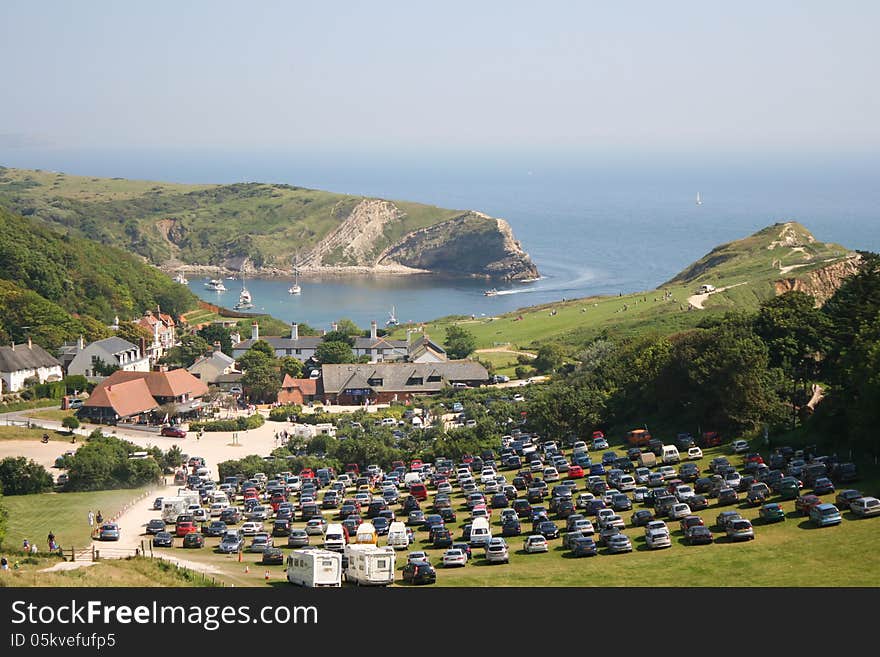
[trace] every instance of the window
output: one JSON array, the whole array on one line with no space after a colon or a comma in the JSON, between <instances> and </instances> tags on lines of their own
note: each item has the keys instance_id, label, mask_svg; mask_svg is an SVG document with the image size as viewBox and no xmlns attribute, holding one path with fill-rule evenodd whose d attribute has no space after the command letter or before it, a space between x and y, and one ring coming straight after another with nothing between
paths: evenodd
<instances>
[{"instance_id":1,"label":"window","mask_svg":"<svg viewBox=\"0 0 880 657\"><path fill-rule=\"evenodd\" d=\"M368 384L369 385L375 387L384 385L383 384L383 379L381 378L369 378L367 382Z\"/></svg>"},{"instance_id":2,"label":"window","mask_svg":"<svg viewBox=\"0 0 880 657\"><path fill-rule=\"evenodd\" d=\"M406 385L423 385L423 378L421 377L410 377L407 381Z\"/></svg>"},{"instance_id":3,"label":"window","mask_svg":"<svg viewBox=\"0 0 880 657\"><path fill-rule=\"evenodd\" d=\"M428 382L440 382L441 380L441 376L436 374L435 374L428 376Z\"/></svg>"},{"instance_id":4,"label":"window","mask_svg":"<svg viewBox=\"0 0 880 657\"><path fill-rule=\"evenodd\" d=\"M300 355L301 353L301 349L298 348L294 350L294 351L296 355Z\"/></svg>"}]
</instances>

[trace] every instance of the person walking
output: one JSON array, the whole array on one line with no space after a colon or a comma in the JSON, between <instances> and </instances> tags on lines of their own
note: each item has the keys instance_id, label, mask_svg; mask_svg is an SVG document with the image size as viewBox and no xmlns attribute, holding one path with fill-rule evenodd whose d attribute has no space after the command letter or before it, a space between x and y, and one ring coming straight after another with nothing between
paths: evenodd
<instances>
[{"instance_id":1,"label":"person walking","mask_svg":"<svg viewBox=\"0 0 880 657\"><path fill-rule=\"evenodd\" d=\"M89 510L88 515L88 521L90 529L91 530L93 529L95 522L95 515L93 511Z\"/></svg>"},{"instance_id":2,"label":"person walking","mask_svg":"<svg viewBox=\"0 0 880 657\"><path fill-rule=\"evenodd\" d=\"M55 537L54 533L50 530L47 537L47 541L50 553L56 550L55 541Z\"/></svg>"},{"instance_id":3,"label":"person walking","mask_svg":"<svg viewBox=\"0 0 880 657\"><path fill-rule=\"evenodd\" d=\"M4 555L0 560L0 570L8 570L9 568L8 560Z\"/></svg>"},{"instance_id":4,"label":"person walking","mask_svg":"<svg viewBox=\"0 0 880 657\"><path fill-rule=\"evenodd\" d=\"M96 515L96 521L99 526L103 523L103 517L101 511L99 510Z\"/></svg>"}]
</instances>

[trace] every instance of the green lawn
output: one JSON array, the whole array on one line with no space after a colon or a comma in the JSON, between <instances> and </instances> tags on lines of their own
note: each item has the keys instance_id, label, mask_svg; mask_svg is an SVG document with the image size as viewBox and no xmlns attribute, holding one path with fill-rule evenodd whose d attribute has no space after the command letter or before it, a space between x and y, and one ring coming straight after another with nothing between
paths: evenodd
<instances>
[{"instance_id":1,"label":"green lawn","mask_svg":"<svg viewBox=\"0 0 880 657\"><path fill-rule=\"evenodd\" d=\"M44 433L48 433L51 441L56 441L69 442L71 439L70 434L63 432L39 429L30 429L25 427L11 426L0 426L0 441L5 440L40 440Z\"/></svg>"},{"instance_id":2,"label":"green lawn","mask_svg":"<svg viewBox=\"0 0 880 657\"><path fill-rule=\"evenodd\" d=\"M10 586L19 587L189 587L212 586L211 579L162 561L157 559L135 558L103 560L96 564L65 571L41 572L62 561L59 557L45 555L34 557L12 556L11 562L19 561L19 568L0 572L0 587Z\"/></svg>"},{"instance_id":3,"label":"green lawn","mask_svg":"<svg viewBox=\"0 0 880 657\"><path fill-rule=\"evenodd\" d=\"M88 510L101 511L107 521L126 504L142 494L147 488L104 491L84 492L46 493L30 495L4 496L3 505L8 511L7 533L3 544L9 548L18 548L25 538L36 542L41 551L46 549L46 537L51 530L62 548L85 547L89 542Z\"/></svg>"}]
</instances>

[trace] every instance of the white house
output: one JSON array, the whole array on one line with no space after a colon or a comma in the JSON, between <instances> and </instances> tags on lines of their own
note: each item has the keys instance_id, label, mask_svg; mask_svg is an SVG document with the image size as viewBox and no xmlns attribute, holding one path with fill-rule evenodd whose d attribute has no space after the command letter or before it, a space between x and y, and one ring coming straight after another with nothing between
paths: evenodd
<instances>
[{"instance_id":1,"label":"white house","mask_svg":"<svg viewBox=\"0 0 880 657\"><path fill-rule=\"evenodd\" d=\"M78 342L72 359L67 367L68 375L83 375L93 381L101 381L107 374L101 374L102 367L114 366L123 371L134 372L150 372L150 362L148 356L142 353L139 347L119 337L111 337L84 345L82 338Z\"/></svg>"},{"instance_id":2,"label":"white house","mask_svg":"<svg viewBox=\"0 0 880 657\"><path fill-rule=\"evenodd\" d=\"M32 343L29 337L27 343L0 346L0 392L16 392L22 389L26 380L35 376L42 383L61 380L63 376L61 364L58 360L41 347Z\"/></svg>"}]
</instances>

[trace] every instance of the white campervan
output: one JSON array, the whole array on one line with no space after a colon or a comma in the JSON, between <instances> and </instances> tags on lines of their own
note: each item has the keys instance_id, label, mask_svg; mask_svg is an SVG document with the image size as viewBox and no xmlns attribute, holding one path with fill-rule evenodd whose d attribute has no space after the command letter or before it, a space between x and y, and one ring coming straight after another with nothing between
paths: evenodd
<instances>
[{"instance_id":1,"label":"white campervan","mask_svg":"<svg viewBox=\"0 0 880 657\"><path fill-rule=\"evenodd\" d=\"M409 544L409 538L406 530L406 526L404 522L396 521L391 523L387 534L386 545L396 550L408 549Z\"/></svg>"},{"instance_id":2,"label":"white campervan","mask_svg":"<svg viewBox=\"0 0 880 657\"><path fill-rule=\"evenodd\" d=\"M324 549L342 553L347 543L347 533L342 524L336 523L327 524L327 529L324 535Z\"/></svg>"},{"instance_id":3,"label":"white campervan","mask_svg":"<svg viewBox=\"0 0 880 657\"><path fill-rule=\"evenodd\" d=\"M378 541L377 532L374 525L369 522L363 522L358 526L355 541L356 544L369 544L376 545Z\"/></svg>"},{"instance_id":4,"label":"white campervan","mask_svg":"<svg viewBox=\"0 0 880 657\"><path fill-rule=\"evenodd\" d=\"M662 449L662 461L664 464L679 463L680 459L680 455L678 450L676 446L672 445L664 445Z\"/></svg>"},{"instance_id":5,"label":"white campervan","mask_svg":"<svg viewBox=\"0 0 880 657\"><path fill-rule=\"evenodd\" d=\"M471 547L485 547L489 542L492 536L488 518L482 517L477 517L473 520L470 537L470 543Z\"/></svg>"},{"instance_id":6,"label":"white campervan","mask_svg":"<svg viewBox=\"0 0 880 657\"><path fill-rule=\"evenodd\" d=\"M186 514L189 506L189 501L181 497L164 497L162 503L162 520L167 523L175 523L179 515Z\"/></svg>"},{"instance_id":7,"label":"white campervan","mask_svg":"<svg viewBox=\"0 0 880 657\"><path fill-rule=\"evenodd\" d=\"M317 587L322 586L341 587L342 555L338 553L319 549L312 550L293 550L287 560L287 579L292 584L307 587Z\"/></svg>"},{"instance_id":8,"label":"white campervan","mask_svg":"<svg viewBox=\"0 0 880 657\"><path fill-rule=\"evenodd\" d=\"M346 581L353 582L358 585L375 585L386 586L394 583L395 565L396 554L393 549L386 547L380 547L370 544L349 544L346 548L347 566L345 573Z\"/></svg>"}]
</instances>

